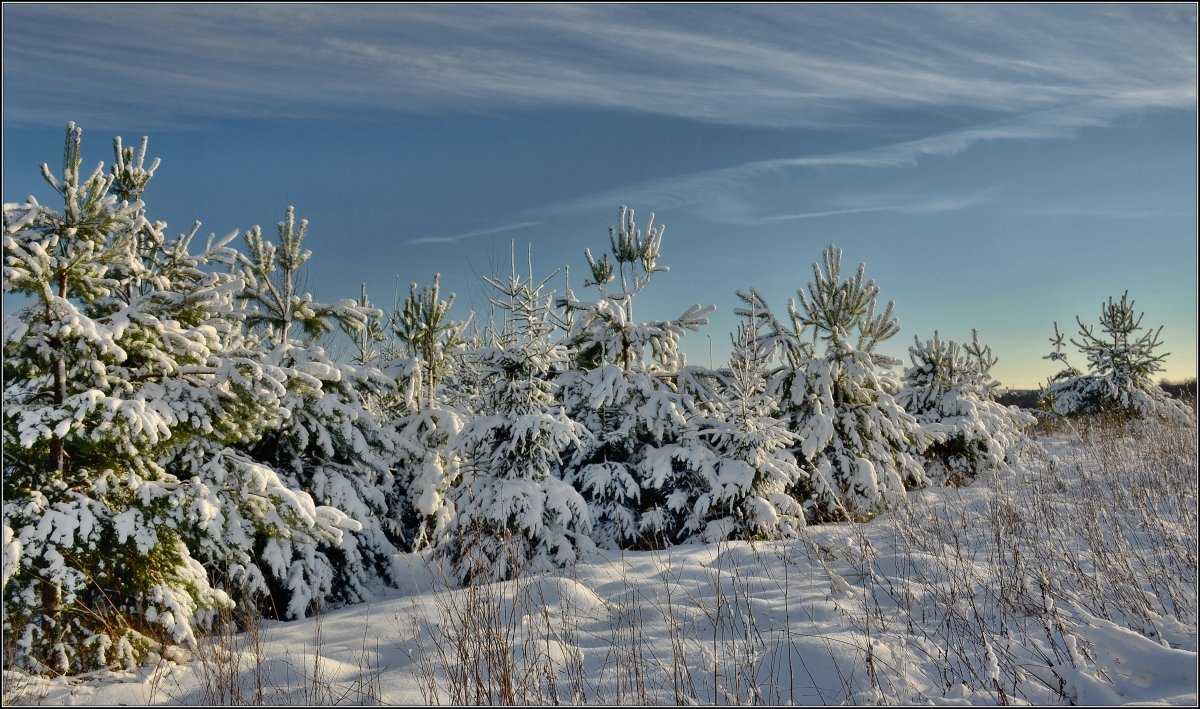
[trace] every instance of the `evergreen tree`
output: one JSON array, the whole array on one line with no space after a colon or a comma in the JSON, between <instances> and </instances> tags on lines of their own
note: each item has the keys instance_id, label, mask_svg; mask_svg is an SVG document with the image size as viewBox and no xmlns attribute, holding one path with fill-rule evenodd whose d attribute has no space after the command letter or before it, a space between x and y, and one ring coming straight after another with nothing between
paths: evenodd
<instances>
[{"instance_id":1,"label":"evergreen tree","mask_svg":"<svg viewBox=\"0 0 1200 709\"><path fill-rule=\"evenodd\" d=\"M729 367L713 374L721 395L719 408L700 420L701 435L713 452L712 477L709 490L696 502L690 527L702 533L704 542L731 539L774 539L793 536L805 523L805 512L796 497L797 487L807 476L799 467L791 450L798 437L788 429L786 421L777 417L779 401L767 394L766 360L759 349L755 323L750 319L750 325L742 325L734 338Z\"/></svg>"},{"instance_id":2,"label":"evergreen tree","mask_svg":"<svg viewBox=\"0 0 1200 709\"><path fill-rule=\"evenodd\" d=\"M391 466L400 449L397 433L372 412L370 402L388 396L398 385L378 369L335 362L314 341L338 323L355 333L383 314L347 299L331 304L318 303L299 287L303 270L312 253L302 247L308 220L297 221L291 206L277 226L277 242L266 240L257 225L246 234L247 253L238 256L238 274L246 281L240 297L247 322L268 359L287 373L287 391L280 404L287 417L248 450L253 459L277 470L290 487L306 491L318 501L344 511L360 527L334 545L322 542L271 546L273 563L288 569L286 576L269 578L276 614L299 618L321 601L356 602L371 598L371 586L379 580L394 584L400 572L394 558L395 550L383 527L390 514L387 494L393 484Z\"/></svg>"},{"instance_id":3,"label":"evergreen tree","mask_svg":"<svg viewBox=\"0 0 1200 709\"><path fill-rule=\"evenodd\" d=\"M356 353L351 363L360 366L378 366L381 359L391 354L391 348L387 344L389 339L383 311L375 308L368 297L366 284L363 282L359 299L356 304L358 310L366 316L363 322L337 320L338 326L353 344Z\"/></svg>"},{"instance_id":4,"label":"evergreen tree","mask_svg":"<svg viewBox=\"0 0 1200 709\"><path fill-rule=\"evenodd\" d=\"M521 570L546 571L571 565L591 546L589 510L579 494L561 479L561 456L588 434L557 405L553 374L567 361L564 346L551 342L551 302L531 280L512 276L505 282L487 279L500 295L492 303L508 313L506 327L497 343L472 350L466 355L477 362L485 375L484 413L467 422L451 443L451 448L462 457L462 475L449 493L456 513L438 547L438 556L447 562L454 577L463 583L511 578Z\"/></svg>"},{"instance_id":5,"label":"evergreen tree","mask_svg":"<svg viewBox=\"0 0 1200 709\"><path fill-rule=\"evenodd\" d=\"M1068 362L1067 357L1063 350L1065 347L1065 336L1059 328L1057 322L1054 322L1054 334L1049 340L1055 349L1042 358L1062 363L1063 369L1050 377L1049 384L1079 376L1082 373Z\"/></svg>"},{"instance_id":6,"label":"evergreen tree","mask_svg":"<svg viewBox=\"0 0 1200 709\"><path fill-rule=\"evenodd\" d=\"M707 452L690 420L695 417L689 397L678 391L673 379L686 363L678 348L681 337L707 323L706 315L714 308L694 306L674 320L636 323L632 303L656 273L669 270L658 262L664 228L655 226L652 214L644 231L636 226L633 210L621 205L619 227L609 229L612 261L607 253L598 260L585 250L592 277L584 285L596 287L601 297L594 301L577 301L570 291L560 300L571 320L568 338L572 367L561 377L567 413L593 434L574 450L565 477L587 498L594 525L594 540L603 547L660 545L665 541L679 541L689 535L685 521L706 485Z\"/></svg>"},{"instance_id":7,"label":"evergreen tree","mask_svg":"<svg viewBox=\"0 0 1200 709\"><path fill-rule=\"evenodd\" d=\"M1039 400L1042 407L1057 414L1069 416L1109 412L1134 418L1154 417L1179 422L1190 421L1194 415L1190 409L1168 395L1151 378L1161 370L1167 353L1158 354L1154 351L1160 348L1162 326L1139 333L1144 313L1137 313L1126 291L1118 303L1110 297L1102 306L1099 320L1100 332L1077 316L1079 339L1069 340L1087 358L1089 371L1086 375L1069 366L1053 378L1044 389ZM1063 337L1055 322L1055 335L1050 339L1056 350L1045 358L1065 362Z\"/></svg>"},{"instance_id":8,"label":"evergreen tree","mask_svg":"<svg viewBox=\"0 0 1200 709\"><path fill-rule=\"evenodd\" d=\"M884 312L876 314L877 284L865 279L865 264L860 264L855 275L843 280L840 274L841 250L832 244L824 250L821 264L813 263L814 280L788 304L789 325L777 320L757 291L737 294L747 305L737 313L761 321L766 330L760 338L760 348L780 355L783 364L772 374L769 392L781 401L781 408L799 442L793 451L809 476L800 489L815 518L864 520L898 503L907 487L924 485L927 480L916 456L926 443L917 423L895 400L892 393L899 389L889 369L899 361L876 351L877 346L900 331L890 301ZM815 351L823 343L823 356Z\"/></svg>"},{"instance_id":9,"label":"evergreen tree","mask_svg":"<svg viewBox=\"0 0 1200 709\"><path fill-rule=\"evenodd\" d=\"M991 377L990 371L997 360L989 347L980 344L976 330L972 330L972 342L967 345L941 340L936 331L932 339L924 342L915 337L909 352L912 365L904 374L904 387L896 398L900 404L920 422L932 441L923 454L927 474L933 482L960 485L968 483L982 474L1002 470L1017 459L1026 442L1022 430L1036 422L1033 416L1013 407L1002 406L993 399L1000 384Z\"/></svg>"},{"instance_id":10,"label":"evergreen tree","mask_svg":"<svg viewBox=\"0 0 1200 709\"><path fill-rule=\"evenodd\" d=\"M397 307L391 321L393 336L402 343L403 352L419 363L421 387L417 393L419 405L432 405L438 396L439 386L453 370L456 358L463 346L463 333L470 323L470 317L464 321L449 320L449 313L457 297L453 293L444 301L440 295L440 274L435 274L432 285L418 291L416 282L410 285L410 293L401 307Z\"/></svg>"},{"instance_id":11,"label":"evergreen tree","mask_svg":"<svg viewBox=\"0 0 1200 709\"><path fill-rule=\"evenodd\" d=\"M459 457L449 450L449 440L462 429L462 415L446 402L442 385L457 368L464 345L462 337L469 321L451 321L448 316L455 299L454 293L444 301L440 296L440 274L435 274L432 286L419 290L414 282L403 305L396 308L391 320L392 335L401 343L395 357L403 357L416 385L413 394L397 413L396 420L404 444L396 475L397 503L391 512L397 532L409 550L416 551L436 544L454 514L448 492L459 476Z\"/></svg>"},{"instance_id":12,"label":"evergreen tree","mask_svg":"<svg viewBox=\"0 0 1200 709\"><path fill-rule=\"evenodd\" d=\"M322 538L337 541L351 521L287 487L269 470L254 470L258 478L246 481L245 470L219 456L208 461L208 476L178 475L171 462L194 441L205 440L218 450L256 440L262 424L280 420L283 374L246 346L233 302L240 282L208 266L232 261L233 251L212 237L198 256L190 248L198 227L174 240L164 237L166 224L147 220L142 196L159 163L145 167L146 140L137 155L116 141L116 163L107 175L102 164L86 179L80 171L82 131L69 124L61 178L42 165L43 175L63 200L62 212L30 200L4 206L4 290L31 298L19 316L4 316L4 642L17 666L40 672L72 673L133 662L161 643L194 644L196 631L233 603L229 595L211 584L208 569L240 562L229 540L215 538L222 521L244 512L249 523L278 538Z\"/></svg>"}]
</instances>

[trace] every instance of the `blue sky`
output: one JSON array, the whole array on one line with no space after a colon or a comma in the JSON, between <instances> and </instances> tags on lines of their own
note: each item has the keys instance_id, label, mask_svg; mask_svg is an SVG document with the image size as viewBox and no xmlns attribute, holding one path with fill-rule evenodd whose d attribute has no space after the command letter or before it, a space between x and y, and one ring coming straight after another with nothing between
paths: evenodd
<instances>
[{"instance_id":1,"label":"blue sky","mask_svg":"<svg viewBox=\"0 0 1200 709\"><path fill-rule=\"evenodd\" d=\"M718 306L710 326L684 341L691 362L723 361L734 326L735 290L755 286L778 311L811 277L811 264L829 242L844 247L846 270L863 260L903 327L884 348L903 359L914 335L967 340L974 326L1000 359L993 373L1010 388L1034 387L1056 370L1044 356L1054 320L1073 333L1075 314L1094 323L1102 302L1127 290L1150 324L1163 326L1168 378L1195 377L1197 328L1197 25L1195 4L937 5L117 5L4 4L3 11L4 201L49 197L37 166L58 163L66 121L83 126L86 162L110 161L116 134L132 145L144 134L163 163L146 197L151 215L184 232L198 218L205 233L274 225L289 204L310 221L311 289L323 300L356 296L363 281L378 304L439 273L464 309L487 304L481 276L506 271L512 242L541 276L568 265L572 286L583 295L584 247L602 250L622 202L666 225L661 261L668 266L637 302L639 318L674 317L694 302Z\"/></svg>"}]
</instances>

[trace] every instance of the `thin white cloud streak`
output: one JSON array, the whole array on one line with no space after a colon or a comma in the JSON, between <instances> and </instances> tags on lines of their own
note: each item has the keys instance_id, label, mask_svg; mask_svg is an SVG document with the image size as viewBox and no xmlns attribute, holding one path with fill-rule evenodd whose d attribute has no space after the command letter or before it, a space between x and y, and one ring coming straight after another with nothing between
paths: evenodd
<instances>
[{"instance_id":1,"label":"thin white cloud streak","mask_svg":"<svg viewBox=\"0 0 1200 709\"><path fill-rule=\"evenodd\" d=\"M1143 96L1133 97L1120 96L1027 115L913 140L858 151L753 161L733 166L637 183L557 203L536 211L540 214L561 214L631 202L652 206L656 210L680 207L695 207L712 218L737 223L753 223L759 218L746 216L740 206L754 193L754 185L767 177L801 169L858 168L895 168L915 166L923 160L953 157L977 144L986 142L1066 139L1074 137L1080 129L1106 126L1130 111L1143 110L1147 104L1174 105L1175 96Z\"/></svg>"},{"instance_id":2,"label":"thin white cloud streak","mask_svg":"<svg viewBox=\"0 0 1200 709\"><path fill-rule=\"evenodd\" d=\"M431 237L423 237L410 240L405 243L410 245L455 243L462 240L514 231L539 224L537 220L524 222L484 229L451 236Z\"/></svg>"},{"instance_id":3,"label":"thin white cloud streak","mask_svg":"<svg viewBox=\"0 0 1200 709\"><path fill-rule=\"evenodd\" d=\"M896 202L892 204L858 207L821 211L783 214L760 217L754 220L757 224L768 224L778 222L836 217L865 213L876 213L880 212L908 214L930 214L964 210L979 206L987 201L987 195L995 190L986 190L961 196L927 197Z\"/></svg>"},{"instance_id":4,"label":"thin white cloud streak","mask_svg":"<svg viewBox=\"0 0 1200 709\"><path fill-rule=\"evenodd\" d=\"M824 218L866 213L893 211L896 207L884 206L869 207L812 212L785 214L762 217L756 221L763 223Z\"/></svg>"},{"instance_id":5,"label":"thin white cloud streak","mask_svg":"<svg viewBox=\"0 0 1200 709\"><path fill-rule=\"evenodd\" d=\"M890 112L931 109L1013 115L1066 104L1120 97L1149 104L1194 105L1196 76L1195 9L1188 6L890 5L772 5L687 7L612 5L197 5L30 4L4 6L4 92L6 121L62 123L64 114L81 121L194 121L209 117L353 117L379 111L426 112L509 109L590 108L665 115L733 125L822 128L856 126L887 129Z\"/></svg>"}]
</instances>

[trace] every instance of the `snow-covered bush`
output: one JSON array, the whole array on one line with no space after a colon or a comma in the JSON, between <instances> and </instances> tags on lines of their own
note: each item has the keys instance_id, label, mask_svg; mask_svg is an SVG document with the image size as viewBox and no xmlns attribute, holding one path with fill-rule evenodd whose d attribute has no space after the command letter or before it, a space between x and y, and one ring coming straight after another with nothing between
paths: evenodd
<instances>
[{"instance_id":1,"label":"snow-covered bush","mask_svg":"<svg viewBox=\"0 0 1200 709\"><path fill-rule=\"evenodd\" d=\"M80 171L82 130L69 124L61 178L43 164L43 175L64 201L61 212L30 200L4 206L4 292L25 294L30 300L18 316L5 316L3 418L5 562L3 641L16 665L38 672L77 672L133 662L158 643L194 644L197 630L232 602L228 594L212 585L206 566L244 563L246 557L229 558L226 540L213 538L231 517L244 512L263 533L278 538L341 538L345 516L285 487L270 469L248 471L217 457L208 462L209 477L179 475L170 462L191 444L202 440L217 449L256 441L262 425L280 421L284 375L245 344L234 301L241 282L211 265L231 262L234 252L212 237L198 255L190 251L198 227L174 240L164 237L166 224L148 221L141 197L159 162L145 167L146 141L137 155L116 141L116 162L108 175L101 165L86 179Z\"/></svg>"},{"instance_id":2,"label":"snow-covered bush","mask_svg":"<svg viewBox=\"0 0 1200 709\"><path fill-rule=\"evenodd\" d=\"M600 297L594 301L577 300L570 291L558 302L567 310L571 323L567 340L572 364L560 379L567 413L593 434L573 450L565 476L587 499L593 522L593 539L602 547L659 546L665 541L677 542L691 534L685 522L700 494L708 489L706 479L707 452L690 421L694 416L688 397L677 391L672 379L685 363L678 347L683 336L707 323L706 315L714 308L694 306L674 320L639 323L634 320L633 301L657 273L669 270L657 263L664 227L655 225L652 214L644 231L636 226L633 210L621 205L619 227L610 228L610 253L597 260L585 250L592 277L584 285L596 287Z\"/></svg>"},{"instance_id":3,"label":"snow-covered bush","mask_svg":"<svg viewBox=\"0 0 1200 709\"><path fill-rule=\"evenodd\" d=\"M1015 407L1001 405L993 399L1000 384L991 377L990 370L997 361L990 348L979 343L977 331L973 330L971 343L963 346L954 341L942 341L936 331L931 339L924 342L915 337L909 353L912 366L905 371L903 388L897 396L898 402L920 422L932 441L923 453L926 473L933 482L960 485L970 482L982 474L1001 470L1017 459L1026 440L1022 430L1036 423L1035 418Z\"/></svg>"},{"instance_id":4,"label":"snow-covered bush","mask_svg":"<svg viewBox=\"0 0 1200 709\"><path fill-rule=\"evenodd\" d=\"M1070 416L1109 413L1135 418L1153 417L1182 423L1192 420L1194 414L1185 404L1171 398L1151 377L1160 370L1167 353L1155 354L1162 344L1160 338L1162 326L1139 333L1144 313L1135 314L1134 303L1125 291L1118 303L1110 297L1101 307L1099 322L1101 334L1097 335L1094 326L1086 324L1076 315L1080 338L1069 340L1087 358L1089 373L1081 373L1066 363L1064 336L1054 323L1055 334L1050 339L1055 350L1044 358L1064 362L1065 369L1053 377L1042 392L1039 401L1041 407L1057 415Z\"/></svg>"},{"instance_id":5,"label":"snow-covered bush","mask_svg":"<svg viewBox=\"0 0 1200 709\"><path fill-rule=\"evenodd\" d=\"M588 536L591 524L587 506L577 491L561 479L561 458L588 433L568 417L557 401L553 374L566 363L566 348L549 340L551 301L531 279L522 280L514 275L505 282L487 279L499 292L492 304L508 313L505 329L494 344L473 349L466 353L484 372L486 385L480 414L469 420L451 441L451 449L461 456L461 475L449 494L455 513L437 547L437 557L446 562L451 576L462 583L512 578L523 570L544 571L567 567L593 546Z\"/></svg>"},{"instance_id":6,"label":"snow-covered bush","mask_svg":"<svg viewBox=\"0 0 1200 709\"><path fill-rule=\"evenodd\" d=\"M802 483L802 495L814 518L866 519L899 503L907 487L923 486L927 480L917 455L926 443L917 423L893 398L899 387L890 370L898 361L876 351L876 346L900 331L890 302L883 313L875 314L878 285L865 279L865 264L860 264L855 275L843 280L840 274L841 250L832 244L824 250L822 264L813 263L814 280L797 293L800 302L789 300L788 325L776 318L756 291L738 294L746 305L737 313L761 321L767 330L758 339L762 352L779 354L783 364L772 374L769 392L781 402L782 412L799 441L793 450L809 477ZM817 342L824 342L824 353L817 355Z\"/></svg>"}]
</instances>

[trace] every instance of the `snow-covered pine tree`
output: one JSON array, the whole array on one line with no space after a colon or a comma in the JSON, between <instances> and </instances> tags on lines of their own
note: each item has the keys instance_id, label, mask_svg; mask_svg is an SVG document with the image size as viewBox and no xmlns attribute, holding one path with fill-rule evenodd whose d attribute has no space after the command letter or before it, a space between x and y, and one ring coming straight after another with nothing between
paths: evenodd
<instances>
[{"instance_id":1,"label":"snow-covered pine tree","mask_svg":"<svg viewBox=\"0 0 1200 709\"><path fill-rule=\"evenodd\" d=\"M464 344L461 336L470 321L450 321L449 313L455 299L454 293L444 300L440 296L440 274L435 274L432 285L419 290L416 283L411 284L409 294L402 305L398 305L391 319L392 334L399 343L396 360L408 362L417 383L414 394L394 416L403 441L402 451L397 463L395 488L397 503L392 510L392 523L408 550L416 551L436 544L453 515L453 507L448 496L449 489L458 479L458 457L449 450L449 440L462 429L462 415L446 402L441 386L448 375L457 370Z\"/></svg>"},{"instance_id":2,"label":"snow-covered pine tree","mask_svg":"<svg viewBox=\"0 0 1200 709\"><path fill-rule=\"evenodd\" d=\"M821 263L813 263L814 280L797 292L799 302L789 299L789 325L777 320L757 291L737 293L747 305L736 312L742 316L762 320L766 330L759 339L764 352L777 351L783 363L772 375L770 393L781 401L781 410L800 441L794 450L803 469L810 475L801 487L814 519L866 519L898 503L907 488L927 483L917 455L926 443L917 423L893 398L899 387L889 368L900 362L875 350L879 344L899 332L891 301L883 313L876 314L877 284L865 279L865 264L859 264L856 274L843 280L840 273L841 249L832 244L823 251ZM817 345L824 342L823 356L816 353Z\"/></svg>"},{"instance_id":3,"label":"snow-covered pine tree","mask_svg":"<svg viewBox=\"0 0 1200 709\"><path fill-rule=\"evenodd\" d=\"M449 315L457 296L452 293L444 301L440 294L440 274L435 274L432 285L419 290L416 283L410 284L410 291L402 306L396 308L391 320L391 326L394 337L401 342L401 349L420 364L422 388L417 393L419 403L432 404L437 397L439 386L453 369L457 355L463 347L463 333L470 323L470 317L463 321L450 320Z\"/></svg>"},{"instance_id":4,"label":"snow-covered pine tree","mask_svg":"<svg viewBox=\"0 0 1200 709\"><path fill-rule=\"evenodd\" d=\"M147 220L142 195L159 162L145 166L146 140L137 155L116 140L116 163L107 175L102 164L87 178L80 172L82 131L69 123L61 178L42 165L43 175L64 202L61 213L34 200L4 206L4 291L30 297L22 313L4 319L4 645L13 665L36 672L73 673L132 663L161 643L192 645L199 629L233 601L209 581L213 568L242 562L232 541L220 537L224 521L245 519L267 535L338 541L345 516L285 487L270 470L228 466L220 455L208 461L208 477L177 475L171 463L182 449L201 439L217 450L256 440L262 425L279 419L283 376L244 345L233 302L240 282L205 265L232 261L232 250L212 238L198 256L189 251L198 226L175 240L165 238L166 224Z\"/></svg>"},{"instance_id":5,"label":"snow-covered pine tree","mask_svg":"<svg viewBox=\"0 0 1200 709\"><path fill-rule=\"evenodd\" d=\"M388 344L389 338L384 313L372 304L367 293L367 286L363 282L357 305L359 310L366 315L366 320L360 324L356 321L348 322L337 320L338 326L353 344L356 353L351 362L358 366L377 366L381 359L387 359L391 353Z\"/></svg>"},{"instance_id":6,"label":"snow-covered pine tree","mask_svg":"<svg viewBox=\"0 0 1200 709\"><path fill-rule=\"evenodd\" d=\"M1016 460L1027 442L1022 430L1037 422L1033 416L1015 407L1001 405L995 401L995 393L999 386L990 373L997 360L989 347L981 344L976 330L972 330L972 343L963 346L953 340L942 341L937 332L926 342L914 337L914 345L908 349L912 366L905 371L903 388L896 399L922 426L929 435L930 443L922 455L927 475L933 483L959 485L968 484L981 475L1001 471Z\"/></svg>"},{"instance_id":7,"label":"snow-covered pine tree","mask_svg":"<svg viewBox=\"0 0 1200 709\"><path fill-rule=\"evenodd\" d=\"M1059 328L1058 323L1054 322L1054 335L1049 338L1054 350L1041 358L1061 363L1062 369L1050 377L1047 385L1082 375L1080 371L1070 364L1064 351L1065 345L1065 335ZM1045 406L1045 387L1044 386L1038 400Z\"/></svg>"},{"instance_id":8,"label":"snow-covered pine tree","mask_svg":"<svg viewBox=\"0 0 1200 709\"><path fill-rule=\"evenodd\" d=\"M691 533L685 522L700 495L707 491L709 454L690 421L694 416L689 398L678 391L672 380L685 363L678 344L686 332L699 330L714 307L694 306L674 320L636 323L632 301L650 282L654 274L669 270L658 263L664 227L655 225L652 213L644 231L636 226L634 211L623 205L619 208L619 226L609 229L612 262L607 253L597 260L585 249L591 275L584 286L595 286L600 296L596 301L578 301L570 291L559 301L572 319L568 338L572 367L562 375L563 398L569 415L594 434L574 450L565 477L585 496L593 519L593 539L602 547L658 546L686 538Z\"/></svg>"},{"instance_id":9,"label":"snow-covered pine tree","mask_svg":"<svg viewBox=\"0 0 1200 709\"><path fill-rule=\"evenodd\" d=\"M517 277L515 273L505 281L486 279L499 293L492 303L506 313L506 327L495 344L470 350L465 356L479 363L487 384L481 413L469 421L451 441L451 448L463 458L461 476L449 493L456 512L438 546L436 555L447 563L450 575L462 583L508 579L523 571L547 571L569 566L593 546L588 536L591 524L587 506L577 491L561 479L561 458L588 433L568 417L556 400L554 373L566 363L566 348L550 340L552 300L541 293L545 283Z\"/></svg>"},{"instance_id":10,"label":"snow-covered pine tree","mask_svg":"<svg viewBox=\"0 0 1200 709\"><path fill-rule=\"evenodd\" d=\"M395 583L400 573L394 558L395 549L383 528L389 512L388 495L393 485L391 466L400 446L398 433L373 413L369 402L389 395L398 385L377 368L340 363L331 359L315 341L338 323L352 331L366 327L371 318L382 314L348 299L330 304L315 303L310 293L301 293L298 284L311 252L302 247L308 220L297 221L291 206L277 226L277 242L266 240L257 225L246 234L247 253L238 255L238 273L246 283L239 295L247 321L269 360L288 373L287 392L281 401L288 418L267 433L247 451L256 460L275 469L290 486L306 491L318 502L342 510L362 528L341 538L339 545L264 540L264 561L287 572L269 577L275 613L285 617L300 617L321 601L356 602L372 598L371 587L380 582Z\"/></svg>"},{"instance_id":11,"label":"snow-covered pine tree","mask_svg":"<svg viewBox=\"0 0 1200 709\"><path fill-rule=\"evenodd\" d=\"M720 404L714 412L700 419L700 435L709 445L713 454L711 488L697 500L689 525L707 542L729 539L775 539L794 536L805 523L805 511L796 496L798 486L807 475L800 469L790 448L797 442L797 436L788 430L787 422L777 417L780 402L767 394L766 359L760 349L756 329L760 324L751 317L731 338L733 346L728 367L712 374L721 397Z\"/></svg>"},{"instance_id":12,"label":"snow-covered pine tree","mask_svg":"<svg viewBox=\"0 0 1200 709\"><path fill-rule=\"evenodd\" d=\"M1158 354L1154 351L1160 348L1162 326L1141 333L1144 313L1137 313L1126 290L1118 303L1111 296L1101 307L1099 322L1101 334L1097 334L1093 325L1086 324L1076 315L1080 338L1069 340L1088 360L1089 372L1084 375L1065 363L1063 336L1055 322L1055 335L1050 339L1056 350L1045 358L1064 362L1066 369L1054 377L1043 390L1039 400L1042 407L1056 414L1070 416L1103 413L1112 413L1133 418L1157 418L1183 423L1194 418L1193 411L1179 401L1171 398L1151 377L1161 370L1167 353Z\"/></svg>"}]
</instances>

